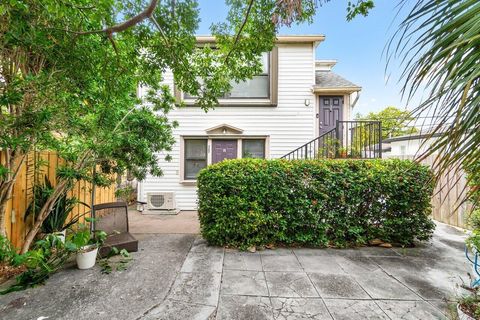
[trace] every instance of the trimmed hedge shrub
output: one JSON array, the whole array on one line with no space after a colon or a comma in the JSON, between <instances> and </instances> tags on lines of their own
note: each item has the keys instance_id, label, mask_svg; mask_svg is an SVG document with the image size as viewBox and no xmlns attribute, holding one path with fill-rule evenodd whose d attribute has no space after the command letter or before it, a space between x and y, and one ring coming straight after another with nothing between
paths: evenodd
<instances>
[{"instance_id":1,"label":"trimmed hedge shrub","mask_svg":"<svg viewBox=\"0 0 480 320\"><path fill-rule=\"evenodd\" d=\"M429 217L431 210L430 202L434 185L432 173L428 167L406 160L300 160L296 161L276 160L242 159L226 161L212 165L202 170L198 177L199 215L202 235L210 244L243 248L271 244L344 247L364 244L375 238L398 245L412 245L415 240L428 240L434 231L434 224Z\"/></svg>"}]
</instances>

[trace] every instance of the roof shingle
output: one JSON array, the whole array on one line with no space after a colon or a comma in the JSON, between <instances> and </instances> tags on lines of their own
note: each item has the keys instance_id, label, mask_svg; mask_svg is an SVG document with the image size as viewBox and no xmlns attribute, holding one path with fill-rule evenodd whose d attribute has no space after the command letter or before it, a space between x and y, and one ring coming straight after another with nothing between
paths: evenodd
<instances>
[{"instance_id":1,"label":"roof shingle","mask_svg":"<svg viewBox=\"0 0 480 320\"><path fill-rule=\"evenodd\" d=\"M359 86L349 81L335 73L330 71L319 71L317 70L315 76L316 74L316 85L314 85L318 88L344 88L359 87Z\"/></svg>"}]
</instances>

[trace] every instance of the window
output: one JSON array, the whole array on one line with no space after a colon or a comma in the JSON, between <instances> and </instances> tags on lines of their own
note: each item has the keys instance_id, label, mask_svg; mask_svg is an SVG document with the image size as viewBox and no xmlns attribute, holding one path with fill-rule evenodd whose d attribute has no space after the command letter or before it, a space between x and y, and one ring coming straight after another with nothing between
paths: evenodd
<instances>
[{"instance_id":1,"label":"window","mask_svg":"<svg viewBox=\"0 0 480 320\"><path fill-rule=\"evenodd\" d=\"M243 158L254 158L263 159L267 157L267 138L260 136L242 136L220 139L215 136L191 136L183 139L183 149L180 167L181 183L194 184L200 170L223 159L231 159L236 158L238 154ZM234 158L229 154L235 153Z\"/></svg>"},{"instance_id":2,"label":"window","mask_svg":"<svg viewBox=\"0 0 480 320\"><path fill-rule=\"evenodd\" d=\"M184 176L185 180L194 180L201 169L207 167L207 139L184 139L185 145L185 168Z\"/></svg>"},{"instance_id":3,"label":"window","mask_svg":"<svg viewBox=\"0 0 480 320\"><path fill-rule=\"evenodd\" d=\"M269 57L269 53L264 53L261 58L262 64L262 73L242 82L236 83L232 83L232 88L230 92L226 94L224 98L228 99L237 98L269 98L270 94L270 78Z\"/></svg>"},{"instance_id":4,"label":"window","mask_svg":"<svg viewBox=\"0 0 480 320\"><path fill-rule=\"evenodd\" d=\"M265 158L265 140L263 139L244 139L242 142L242 157L245 158Z\"/></svg>"},{"instance_id":5,"label":"window","mask_svg":"<svg viewBox=\"0 0 480 320\"><path fill-rule=\"evenodd\" d=\"M251 79L246 80L241 82L232 82L232 90L219 99L268 99L270 96L270 62L269 64L270 54L268 53L264 53L261 58L262 66L262 72ZM189 95L185 93L183 98L190 99L194 99L197 97Z\"/></svg>"}]
</instances>

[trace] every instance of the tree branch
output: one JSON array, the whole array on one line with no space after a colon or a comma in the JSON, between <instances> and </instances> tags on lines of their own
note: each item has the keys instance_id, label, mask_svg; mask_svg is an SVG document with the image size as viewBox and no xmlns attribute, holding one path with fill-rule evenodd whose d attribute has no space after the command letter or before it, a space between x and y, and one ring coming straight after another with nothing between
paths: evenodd
<instances>
[{"instance_id":1,"label":"tree branch","mask_svg":"<svg viewBox=\"0 0 480 320\"><path fill-rule=\"evenodd\" d=\"M224 61L224 63L226 63L230 57L231 53L234 51L235 47L239 40L241 36L241 34L247 22L252 8L254 3L254 0L250 0L250 2L247 9L246 14L241 26L240 27L239 31L238 31L231 49L228 53Z\"/></svg>"},{"instance_id":2,"label":"tree branch","mask_svg":"<svg viewBox=\"0 0 480 320\"><path fill-rule=\"evenodd\" d=\"M158 0L151 0L151 1L147 8L143 11L137 15L119 24L99 30L75 32L73 33L80 35L94 34L103 33L110 35L114 33L121 32L133 26L138 24L144 20L151 17L153 14L154 10L158 4Z\"/></svg>"}]
</instances>

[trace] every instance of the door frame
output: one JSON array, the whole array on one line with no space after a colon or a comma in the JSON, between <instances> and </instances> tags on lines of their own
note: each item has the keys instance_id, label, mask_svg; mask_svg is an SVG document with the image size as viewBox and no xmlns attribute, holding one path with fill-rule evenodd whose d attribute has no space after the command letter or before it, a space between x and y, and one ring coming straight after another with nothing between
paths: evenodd
<instances>
[{"instance_id":1,"label":"door frame","mask_svg":"<svg viewBox=\"0 0 480 320\"><path fill-rule=\"evenodd\" d=\"M211 139L211 145L210 164L211 164L215 163L213 161L214 152L213 147L215 142L222 141L230 141L235 143L236 145L236 157L232 159L237 159L241 158L241 157L239 150L240 146L241 148L241 143L239 143L239 140L241 139L229 138L231 139L225 138L221 139L217 139L213 138L215 139ZM208 145L207 148L208 150Z\"/></svg>"},{"instance_id":2,"label":"door frame","mask_svg":"<svg viewBox=\"0 0 480 320\"><path fill-rule=\"evenodd\" d=\"M349 94L339 93L318 93L317 92L315 102L316 100L315 107L315 137L318 137L320 134L320 101L321 97L339 97L343 99L343 105L341 115L341 119L339 120L345 120L349 118L350 112L349 108L346 106L349 106L350 102L350 98Z\"/></svg>"}]
</instances>

